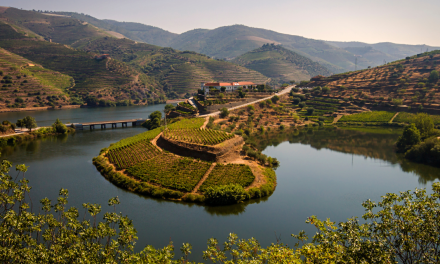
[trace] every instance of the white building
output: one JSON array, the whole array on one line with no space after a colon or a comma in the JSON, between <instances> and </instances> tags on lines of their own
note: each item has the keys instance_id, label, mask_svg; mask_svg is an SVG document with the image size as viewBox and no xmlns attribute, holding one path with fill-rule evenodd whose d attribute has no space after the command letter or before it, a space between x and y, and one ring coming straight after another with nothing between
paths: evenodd
<instances>
[{"instance_id":1,"label":"white building","mask_svg":"<svg viewBox=\"0 0 440 264\"><path fill-rule=\"evenodd\" d=\"M231 92L236 90L240 87L243 87L243 89L247 89L245 88L251 89L255 87L257 85L252 82L236 82L226 83L217 82L213 83L201 83L201 90L204 91L205 96L209 95L209 91L210 89L214 89L221 90L221 86L226 88L225 92Z\"/></svg>"}]
</instances>

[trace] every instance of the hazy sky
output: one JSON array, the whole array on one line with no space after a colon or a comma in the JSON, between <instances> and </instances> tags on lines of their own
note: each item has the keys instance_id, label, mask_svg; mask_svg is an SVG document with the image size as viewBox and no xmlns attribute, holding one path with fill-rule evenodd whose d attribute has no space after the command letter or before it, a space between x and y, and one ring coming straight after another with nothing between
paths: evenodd
<instances>
[{"instance_id":1,"label":"hazy sky","mask_svg":"<svg viewBox=\"0 0 440 264\"><path fill-rule=\"evenodd\" d=\"M156 26L175 33L180 33L197 28L206 28L211 29L226 25L241 24L249 26L268 29L283 33L302 36L316 39L346 41L360 41L369 43L384 42L389 42L409 44L425 44L435 46L440 46L440 36L437 31L440 24L440 0L312 0L136 0L0 0L0 5L28 9L36 9L58 11L70 11L89 14L100 19L112 19L120 21L138 22L149 25Z\"/></svg>"}]
</instances>

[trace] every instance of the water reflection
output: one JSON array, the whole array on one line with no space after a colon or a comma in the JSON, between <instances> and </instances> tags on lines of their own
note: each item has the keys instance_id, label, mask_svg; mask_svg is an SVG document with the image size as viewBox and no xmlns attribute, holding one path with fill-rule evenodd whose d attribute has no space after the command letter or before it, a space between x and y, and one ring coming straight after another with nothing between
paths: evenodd
<instances>
[{"instance_id":1,"label":"water reflection","mask_svg":"<svg viewBox=\"0 0 440 264\"><path fill-rule=\"evenodd\" d=\"M418 183L426 184L440 178L440 171L438 168L422 164L412 162L406 159L401 155L397 155L394 150L394 145L397 139L401 134L402 130L393 128L349 128L323 127L325 128L294 129L282 131L274 131L261 135L253 135L250 139L258 149L263 150L270 146L277 146L283 142L287 141L291 144L300 143L300 144L309 145L317 150L328 149L344 153L364 156L365 158L380 159L392 165L400 165L402 171L412 173L419 176Z\"/></svg>"}]
</instances>

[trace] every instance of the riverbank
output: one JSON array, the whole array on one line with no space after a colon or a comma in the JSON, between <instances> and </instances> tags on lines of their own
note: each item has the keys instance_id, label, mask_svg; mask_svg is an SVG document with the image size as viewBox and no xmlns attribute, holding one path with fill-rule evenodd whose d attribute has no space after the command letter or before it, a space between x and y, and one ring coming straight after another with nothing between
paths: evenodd
<instances>
[{"instance_id":1,"label":"riverbank","mask_svg":"<svg viewBox=\"0 0 440 264\"><path fill-rule=\"evenodd\" d=\"M214 204L224 204L241 202L246 200L268 196L275 190L276 182L276 177L270 163L266 166L266 161L254 160L246 156L246 151L242 156L243 137L218 131L199 128L206 123L206 119L185 119L169 125L165 135L160 127L120 141L101 151L99 156L93 159L93 163L104 177L116 185L133 192L158 198L180 201ZM232 188L227 191L217 192L221 188ZM233 194L228 192L232 190Z\"/></svg>"}]
</instances>

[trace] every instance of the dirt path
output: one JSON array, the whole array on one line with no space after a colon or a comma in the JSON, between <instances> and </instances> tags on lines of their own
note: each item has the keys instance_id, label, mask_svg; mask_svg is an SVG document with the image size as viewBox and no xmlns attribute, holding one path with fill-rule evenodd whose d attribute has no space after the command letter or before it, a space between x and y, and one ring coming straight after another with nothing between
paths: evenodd
<instances>
[{"instance_id":1,"label":"dirt path","mask_svg":"<svg viewBox=\"0 0 440 264\"><path fill-rule=\"evenodd\" d=\"M204 124L200 127L202 128L206 128L206 127L209 122L209 117L206 117L205 120Z\"/></svg>"},{"instance_id":2,"label":"dirt path","mask_svg":"<svg viewBox=\"0 0 440 264\"><path fill-rule=\"evenodd\" d=\"M159 133L153 140L149 141L157 148L162 152L163 150L157 145L157 141L162 134L164 132Z\"/></svg>"},{"instance_id":3,"label":"dirt path","mask_svg":"<svg viewBox=\"0 0 440 264\"><path fill-rule=\"evenodd\" d=\"M254 101L230 108L227 109L230 111L248 106L248 105L252 105L262 101L264 101L271 98L275 95L277 95L279 96L287 93L290 92L291 88L296 86L292 85L287 87L283 90L275 94L268 97L262 98L263 99L258 99ZM200 117L204 117L215 116L220 114L220 111L217 111L212 113L199 116Z\"/></svg>"},{"instance_id":4,"label":"dirt path","mask_svg":"<svg viewBox=\"0 0 440 264\"><path fill-rule=\"evenodd\" d=\"M217 163L214 162L208 170L204 175L202 178L191 193L197 193L197 192L200 187L208 177L212 170L213 170Z\"/></svg>"},{"instance_id":5,"label":"dirt path","mask_svg":"<svg viewBox=\"0 0 440 264\"><path fill-rule=\"evenodd\" d=\"M392 123L395 118L399 113L398 111L392 118L389 122L390 123Z\"/></svg>"},{"instance_id":6,"label":"dirt path","mask_svg":"<svg viewBox=\"0 0 440 264\"><path fill-rule=\"evenodd\" d=\"M337 115L337 117L335 117L332 123L333 124L337 123L339 120L343 115Z\"/></svg>"}]
</instances>

